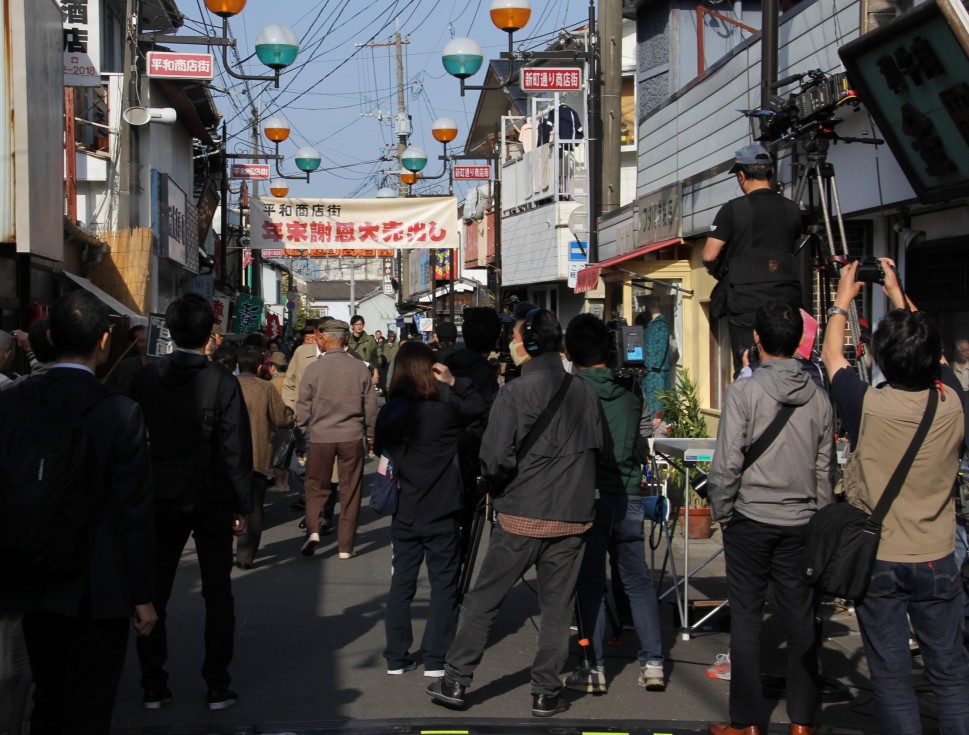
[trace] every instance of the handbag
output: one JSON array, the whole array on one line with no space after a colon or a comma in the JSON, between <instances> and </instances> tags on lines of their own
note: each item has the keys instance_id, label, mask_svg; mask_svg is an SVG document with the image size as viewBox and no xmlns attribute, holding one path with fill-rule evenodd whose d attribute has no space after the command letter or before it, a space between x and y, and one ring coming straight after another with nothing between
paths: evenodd
<instances>
[{"instance_id":1,"label":"handbag","mask_svg":"<svg viewBox=\"0 0 969 735\"><path fill-rule=\"evenodd\" d=\"M379 515L392 515L396 513L397 509L400 483L391 458L383 453L380 458L377 471L372 482L369 500L369 507Z\"/></svg>"},{"instance_id":2,"label":"handbag","mask_svg":"<svg viewBox=\"0 0 969 735\"><path fill-rule=\"evenodd\" d=\"M295 427L277 429L273 435L271 445L270 466L274 468L280 468L284 469L289 467L295 447Z\"/></svg>"},{"instance_id":3,"label":"handbag","mask_svg":"<svg viewBox=\"0 0 969 735\"><path fill-rule=\"evenodd\" d=\"M934 388L930 391L925 412L910 444L891 477L871 515L847 502L838 502L824 507L816 512L807 526L805 548L803 554L803 579L822 593L860 603L865 596L871 577L880 540L882 523L899 492L934 418L938 402L938 393Z\"/></svg>"}]
</instances>

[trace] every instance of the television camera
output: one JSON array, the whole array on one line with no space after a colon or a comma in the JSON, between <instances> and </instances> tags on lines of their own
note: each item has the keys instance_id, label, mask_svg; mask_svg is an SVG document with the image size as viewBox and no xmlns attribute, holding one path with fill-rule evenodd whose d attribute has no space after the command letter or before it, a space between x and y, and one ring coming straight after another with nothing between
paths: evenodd
<instances>
[{"instance_id":1,"label":"television camera","mask_svg":"<svg viewBox=\"0 0 969 735\"><path fill-rule=\"evenodd\" d=\"M802 74L795 74L781 79L771 84L771 90L775 91L795 83L799 84L798 90L785 96L771 96L767 108L742 111L749 117L760 119L760 140L768 141L824 135L834 137L833 127L842 120L834 116L839 107L849 105L855 108L861 103L849 84L845 73L828 74L817 68Z\"/></svg>"}]
</instances>

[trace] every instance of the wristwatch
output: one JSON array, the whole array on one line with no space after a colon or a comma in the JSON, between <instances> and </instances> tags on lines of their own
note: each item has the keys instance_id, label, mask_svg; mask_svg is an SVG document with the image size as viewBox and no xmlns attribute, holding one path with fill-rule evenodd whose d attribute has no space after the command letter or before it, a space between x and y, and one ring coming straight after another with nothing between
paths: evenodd
<instances>
[{"instance_id":1,"label":"wristwatch","mask_svg":"<svg viewBox=\"0 0 969 735\"><path fill-rule=\"evenodd\" d=\"M827 317L832 317L836 315L839 315L847 319L849 315L847 310L835 305L831 305L827 311Z\"/></svg>"}]
</instances>

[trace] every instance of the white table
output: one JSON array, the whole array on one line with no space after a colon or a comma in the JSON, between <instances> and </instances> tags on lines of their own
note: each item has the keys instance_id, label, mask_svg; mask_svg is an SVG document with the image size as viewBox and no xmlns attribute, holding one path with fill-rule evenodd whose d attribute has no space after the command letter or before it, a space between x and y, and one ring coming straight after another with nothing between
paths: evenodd
<instances>
[{"instance_id":1,"label":"white table","mask_svg":"<svg viewBox=\"0 0 969 735\"><path fill-rule=\"evenodd\" d=\"M722 546L713 554L691 571L689 564L689 539L687 531L689 519L689 494L695 492L690 483L690 470L699 462L709 462L713 460L716 444L716 438L656 438L652 444L654 452L668 458L674 458L681 461L685 469L684 487L683 520L684 553L683 558L683 576L678 579L672 546L668 550L671 567L672 586L659 596L660 600L672 592L676 595L681 624L680 632L683 641L690 640L693 632L707 620L728 604L726 600L691 625L689 617L689 580L691 576L702 569L723 552ZM682 584L682 595L678 590Z\"/></svg>"}]
</instances>

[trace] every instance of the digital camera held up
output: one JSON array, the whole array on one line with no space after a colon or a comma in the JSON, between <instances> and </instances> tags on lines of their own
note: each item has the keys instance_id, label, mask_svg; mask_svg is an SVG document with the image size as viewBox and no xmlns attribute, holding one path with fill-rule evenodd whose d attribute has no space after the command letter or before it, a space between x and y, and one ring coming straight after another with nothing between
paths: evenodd
<instances>
[{"instance_id":1,"label":"digital camera held up","mask_svg":"<svg viewBox=\"0 0 969 735\"><path fill-rule=\"evenodd\" d=\"M885 273L880 261L876 258L872 256L866 256L859 259L857 269L855 273L855 280L858 282L884 285L885 281Z\"/></svg>"}]
</instances>

